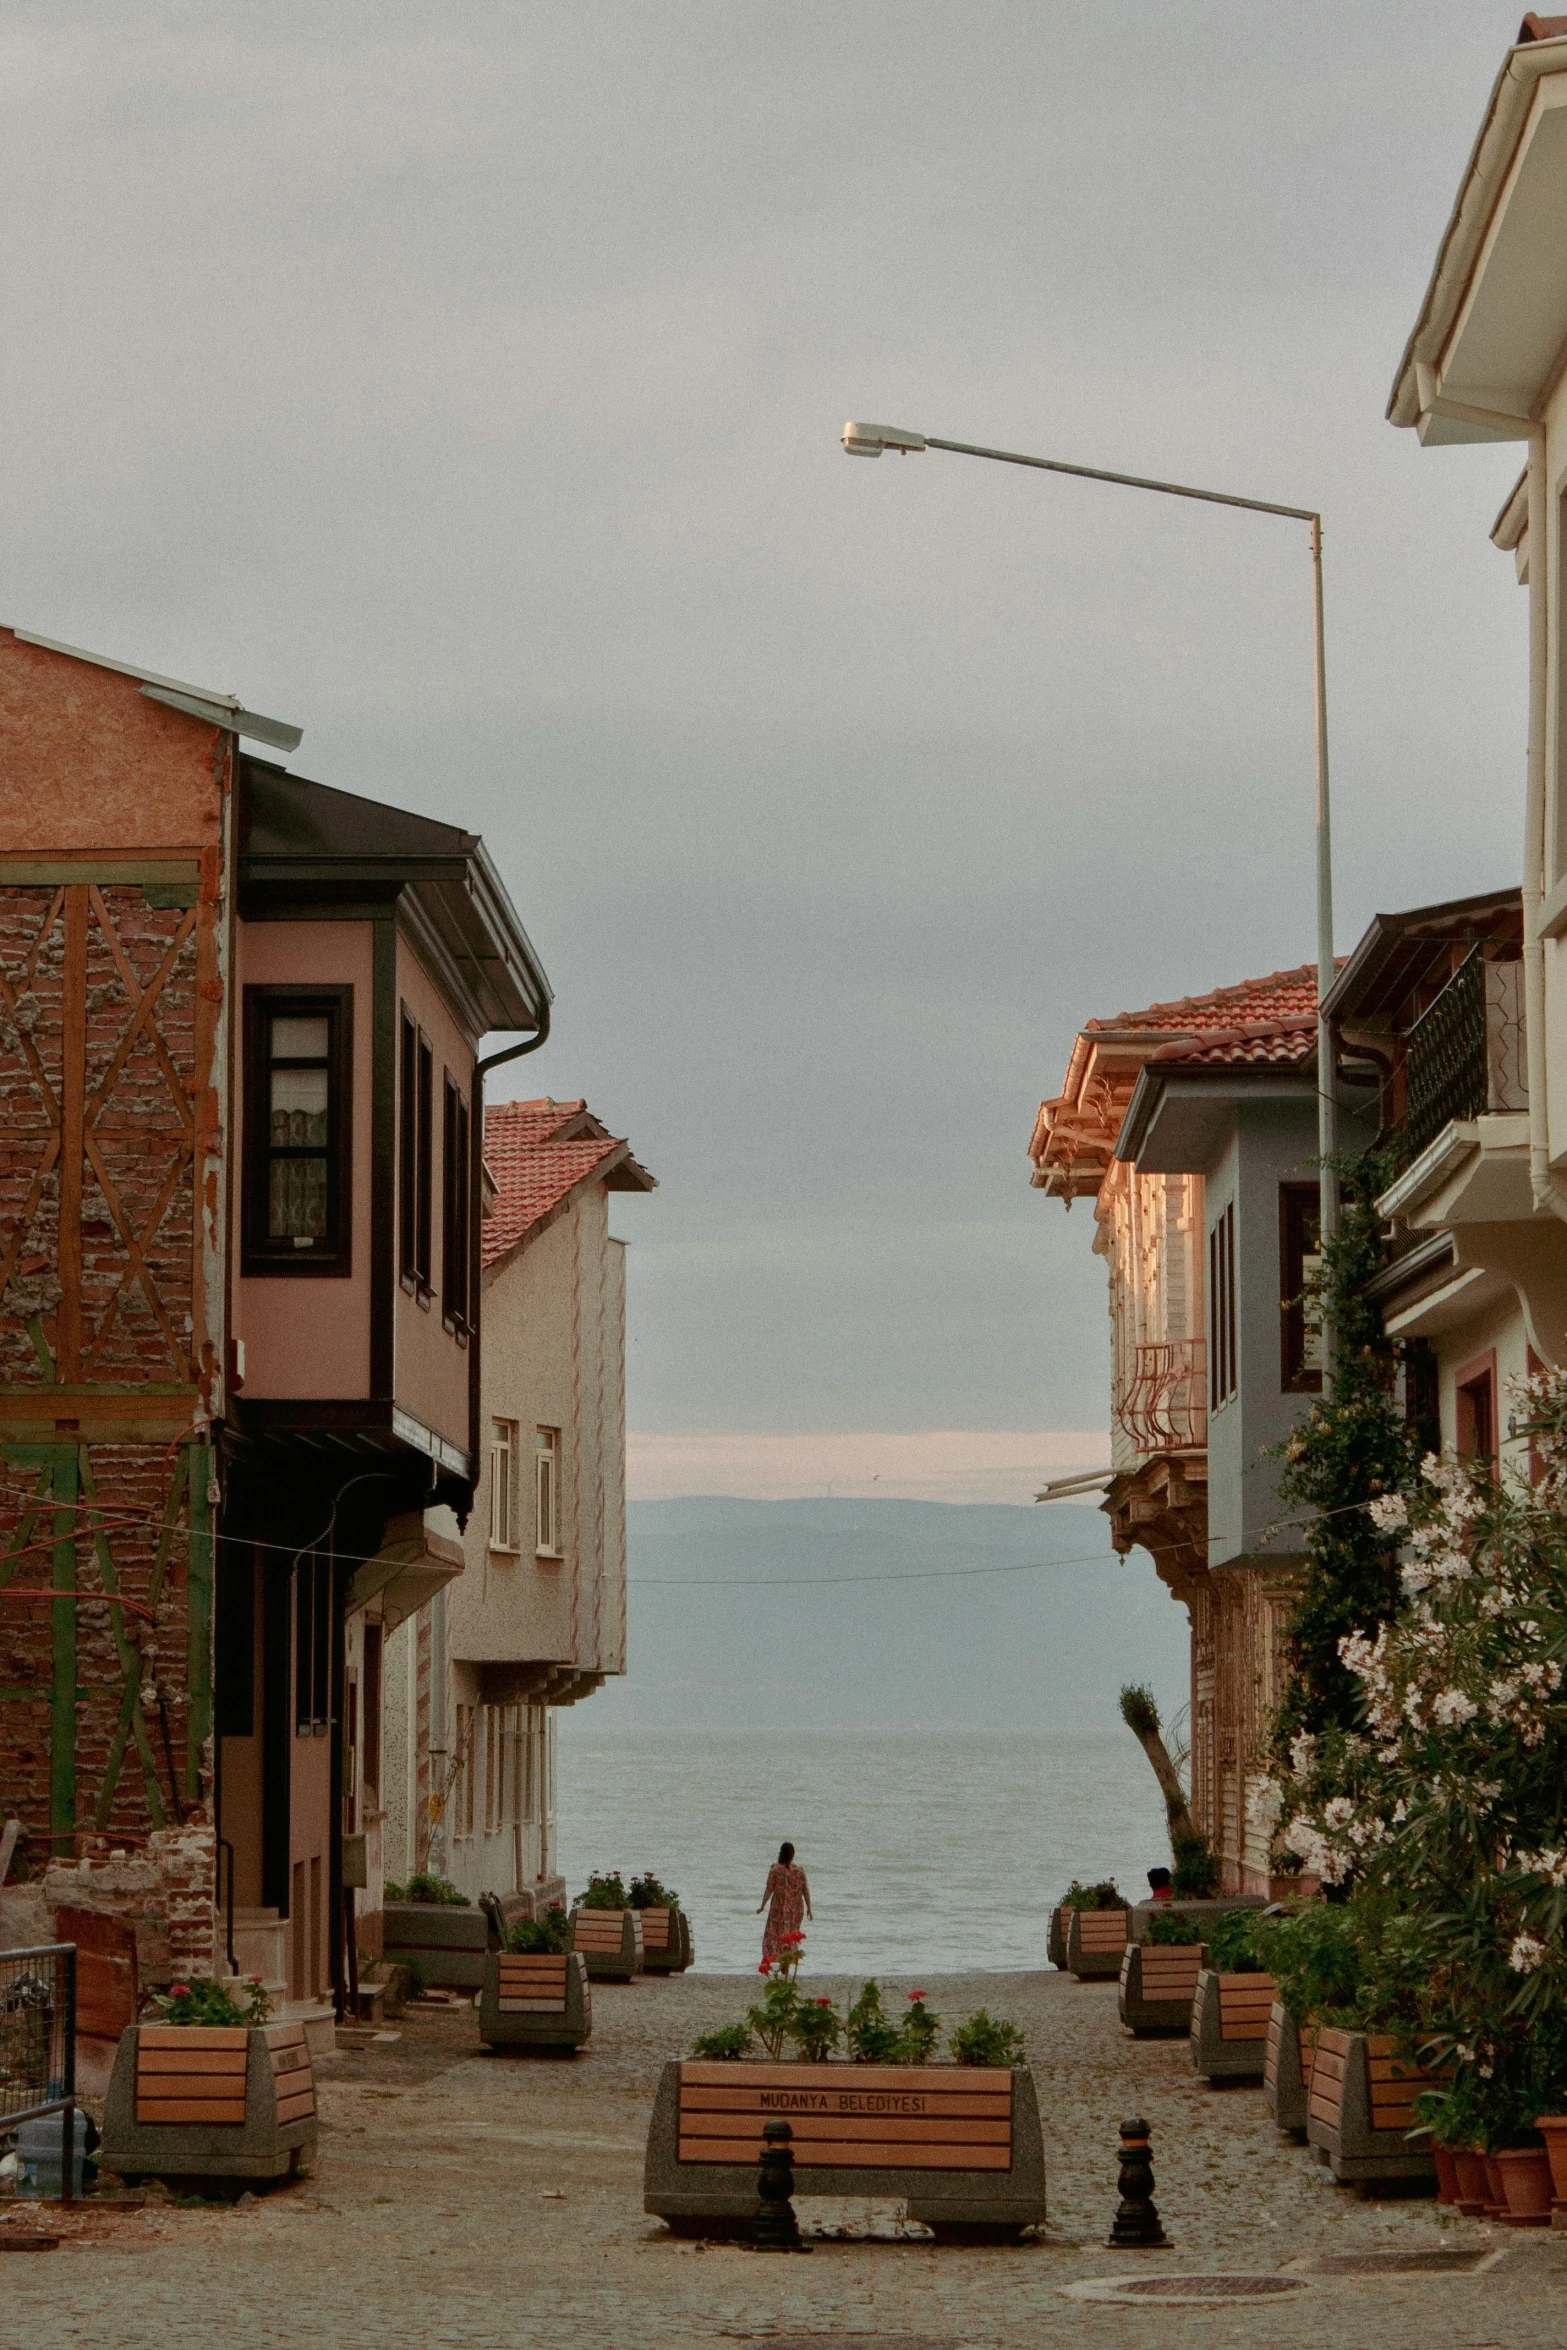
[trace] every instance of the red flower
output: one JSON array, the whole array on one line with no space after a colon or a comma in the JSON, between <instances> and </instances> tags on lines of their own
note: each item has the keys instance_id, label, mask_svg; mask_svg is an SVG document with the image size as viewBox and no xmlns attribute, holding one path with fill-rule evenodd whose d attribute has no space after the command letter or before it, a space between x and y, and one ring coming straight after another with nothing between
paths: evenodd
<instances>
[{"instance_id":1,"label":"red flower","mask_svg":"<svg viewBox=\"0 0 1567 2350\"><path fill-rule=\"evenodd\" d=\"M177 1998L189 1996L190 1986L185 1983L170 1983L170 1995Z\"/></svg>"},{"instance_id":2,"label":"red flower","mask_svg":"<svg viewBox=\"0 0 1567 2350\"><path fill-rule=\"evenodd\" d=\"M923 1990L911 1990L905 1995L910 2002L919 2002L924 2000L928 1994Z\"/></svg>"},{"instance_id":3,"label":"red flower","mask_svg":"<svg viewBox=\"0 0 1567 2350\"><path fill-rule=\"evenodd\" d=\"M794 1945L803 1944L806 1938L805 1933L797 1930L784 1934L781 1938L784 1945Z\"/></svg>"},{"instance_id":4,"label":"red flower","mask_svg":"<svg viewBox=\"0 0 1567 2350\"><path fill-rule=\"evenodd\" d=\"M831 2008L833 2004L832 1999L826 1995L812 2000L811 2004L819 2008Z\"/></svg>"},{"instance_id":5,"label":"red flower","mask_svg":"<svg viewBox=\"0 0 1567 2350\"><path fill-rule=\"evenodd\" d=\"M771 1973L773 1962L771 1958L764 1958L760 1963L757 1971L764 1976Z\"/></svg>"}]
</instances>

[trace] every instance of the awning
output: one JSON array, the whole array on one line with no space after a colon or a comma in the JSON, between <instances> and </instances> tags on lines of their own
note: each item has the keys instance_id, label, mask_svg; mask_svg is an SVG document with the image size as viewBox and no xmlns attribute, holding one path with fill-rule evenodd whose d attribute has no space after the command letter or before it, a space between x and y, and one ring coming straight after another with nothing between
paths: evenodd
<instances>
[{"instance_id":1,"label":"awning","mask_svg":"<svg viewBox=\"0 0 1567 2350\"><path fill-rule=\"evenodd\" d=\"M421 1512L392 1517L386 1522L381 1549L359 1566L349 1590L348 1613L356 1612L378 1598L387 1627L393 1631L431 1597L464 1570L465 1558L461 1544L428 1528Z\"/></svg>"}]
</instances>

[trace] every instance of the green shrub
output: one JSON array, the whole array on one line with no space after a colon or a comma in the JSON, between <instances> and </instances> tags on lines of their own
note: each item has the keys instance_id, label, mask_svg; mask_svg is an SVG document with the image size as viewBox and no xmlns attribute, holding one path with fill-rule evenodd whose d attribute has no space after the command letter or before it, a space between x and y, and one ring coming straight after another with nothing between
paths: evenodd
<instances>
[{"instance_id":1,"label":"green shrub","mask_svg":"<svg viewBox=\"0 0 1567 2350\"><path fill-rule=\"evenodd\" d=\"M1201 1833L1176 1836L1173 1845L1172 1894L1175 1899L1211 1899L1219 1893L1220 1862Z\"/></svg>"},{"instance_id":2,"label":"green shrub","mask_svg":"<svg viewBox=\"0 0 1567 2350\"><path fill-rule=\"evenodd\" d=\"M1113 1879L1086 1886L1074 1879L1064 1897L1062 1906L1078 1910L1115 1910L1124 1908L1128 1905Z\"/></svg>"},{"instance_id":3,"label":"green shrub","mask_svg":"<svg viewBox=\"0 0 1567 2350\"><path fill-rule=\"evenodd\" d=\"M864 1981L860 1995L848 2011L846 2036L849 2055L854 2062L883 2064L897 2061L901 2038L899 2030L883 2012L878 1982L873 1978Z\"/></svg>"},{"instance_id":4,"label":"green shrub","mask_svg":"<svg viewBox=\"0 0 1567 2350\"><path fill-rule=\"evenodd\" d=\"M579 1898L577 1907L592 1909L614 1909L623 1910L630 1905L626 1888L618 1871L604 1874L594 1873L585 1892Z\"/></svg>"},{"instance_id":5,"label":"green shrub","mask_svg":"<svg viewBox=\"0 0 1567 2350\"><path fill-rule=\"evenodd\" d=\"M423 1997L428 1987L427 1979L421 1959L415 1953L403 1953L397 1962L406 1978L405 1998L416 1999Z\"/></svg>"},{"instance_id":6,"label":"green shrub","mask_svg":"<svg viewBox=\"0 0 1567 2350\"><path fill-rule=\"evenodd\" d=\"M445 1878L430 1872L417 1872L404 1883L387 1880L382 1891L386 1902L436 1906L471 1906L466 1896Z\"/></svg>"},{"instance_id":7,"label":"green shrub","mask_svg":"<svg viewBox=\"0 0 1567 2350\"><path fill-rule=\"evenodd\" d=\"M506 1943L508 1951L516 1953L562 1953L571 1949L570 1921L566 1911L556 1904L541 1918L520 1920L510 1928Z\"/></svg>"},{"instance_id":8,"label":"green shrub","mask_svg":"<svg viewBox=\"0 0 1567 2350\"><path fill-rule=\"evenodd\" d=\"M1317 2023L1339 2028L1355 2028L1359 2016L1362 1968L1356 1919L1347 1908L1318 1901L1306 1903L1282 1916L1261 1916L1253 1927L1253 1944L1277 1982L1279 1998L1298 2023Z\"/></svg>"},{"instance_id":9,"label":"green shrub","mask_svg":"<svg viewBox=\"0 0 1567 2350\"><path fill-rule=\"evenodd\" d=\"M753 2034L745 2024L731 2024L697 2037L692 2045L693 2058L711 2061L739 2061L749 2053Z\"/></svg>"},{"instance_id":10,"label":"green shrub","mask_svg":"<svg viewBox=\"0 0 1567 2350\"><path fill-rule=\"evenodd\" d=\"M174 1981L160 2003L159 2021L169 2025L203 2027L229 2027L259 2025L266 2021L270 2008L269 1997L259 1977L234 1978L224 1981L202 1978Z\"/></svg>"},{"instance_id":11,"label":"green shrub","mask_svg":"<svg viewBox=\"0 0 1567 2350\"><path fill-rule=\"evenodd\" d=\"M901 2064L917 2066L931 2063L940 2034L940 2021L925 2004L926 1995L920 1990L907 1995L910 2004L899 2031L894 2061Z\"/></svg>"},{"instance_id":12,"label":"green shrub","mask_svg":"<svg viewBox=\"0 0 1567 2350\"><path fill-rule=\"evenodd\" d=\"M1205 1927L1194 1918L1163 1908L1155 1908L1150 1915L1142 1939L1145 1944L1160 1945L1190 1945L1202 1943Z\"/></svg>"},{"instance_id":13,"label":"green shrub","mask_svg":"<svg viewBox=\"0 0 1567 2350\"><path fill-rule=\"evenodd\" d=\"M950 2053L958 2065L1012 2067L1026 2062L1026 2044L1022 2031L1008 2020L991 2018L982 2007L949 2034Z\"/></svg>"},{"instance_id":14,"label":"green shrub","mask_svg":"<svg viewBox=\"0 0 1567 2350\"><path fill-rule=\"evenodd\" d=\"M650 1871L632 1879L629 1889L629 1906L636 1909L659 1907L674 1909L679 1907L678 1892L664 1886Z\"/></svg>"},{"instance_id":15,"label":"green shrub","mask_svg":"<svg viewBox=\"0 0 1567 2350\"><path fill-rule=\"evenodd\" d=\"M1208 1923L1205 1935L1209 1968L1222 1973L1266 1972L1265 1962L1258 1949L1255 1937L1260 1913L1250 1909L1237 1909L1222 1914Z\"/></svg>"},{"instance_id":16,"label":"green shrub","mask_svg":"<svg viewBox=\"0 0 1567 2350\"><path fill-rule=\"evenodd\" d=\"M830 2057L842 2039L844 2027L830 1997L804 1999L797 2005L789 2026L790 2036L798 2046L801 2062L823 2062Z\"/></svg>"}]
</instances>

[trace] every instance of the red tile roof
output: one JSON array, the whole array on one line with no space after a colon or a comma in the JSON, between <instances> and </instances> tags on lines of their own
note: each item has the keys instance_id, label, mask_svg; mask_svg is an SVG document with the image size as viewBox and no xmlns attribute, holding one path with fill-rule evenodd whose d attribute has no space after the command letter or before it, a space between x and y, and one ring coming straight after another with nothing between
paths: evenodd
<instances>
[{"instance_id":1,"label":"red tile roof","mask_svg":"<svg viewBox=\"0 0 1567 2350\"><path fill-rule=\"evenodd\" d=\"M1189 1033L1236 1030L1270 1022L1282 1028L1314 1024L1317 998L1317 970L1313 963L1191 996L1102 1019L1089 1019L1084 1025L1085 1032L1102 1031L1171 1029Z\"/></svg>"},{"instance_id":2,"label":"red tile roof","mask_svg":"<svg viewBox=\"0 0 1567 2350\"><path fill-rule=\"evenodd\" d=\"M481 1224L481 1257L486 1270L553 1221L583 1184L597 1180L617 1189L651 1190L655 1182L632 1156L629 1141L611 1136L580 1100L560 1102L544 1098L486 1106L484 1126L484 1163L496 1190L491 1211Z\"/></svg>"}]
</instances>

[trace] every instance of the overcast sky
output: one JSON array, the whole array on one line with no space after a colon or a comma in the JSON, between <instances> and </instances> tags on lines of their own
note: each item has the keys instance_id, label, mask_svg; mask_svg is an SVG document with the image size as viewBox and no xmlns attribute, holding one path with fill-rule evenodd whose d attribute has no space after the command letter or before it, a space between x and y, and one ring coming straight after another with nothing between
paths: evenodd
<instances>
[{"instance_id":1,"label":"overcast sky","mask_svg":"<svg viewBox=\"0 0 1567 2350\"><path fill-rule=\"evenodd\" d=\"M616 1210L633 1243L631 1416L643 1438L1098 1429L1107 1417L1104 1282L1089 1219L1029 1192L1026 1140L1081 1020L1313 958L1309 573L1303 528L937 455L851 464L836 439L849 415L1324 508L1341 948L1373 913L1514 879L1520 856L1525 601L1486 535L1522 452L1421 449L1382 420L1387 390L1520 0L1322 0L1293 12L1243 1L609 0L8 5L0 28L5 300L0 618L227 690L306 729L296 770L482 829L557 987L555 1039L507 1088L587 1097L662 1183Z\"/></svg>"}]
</instances>

